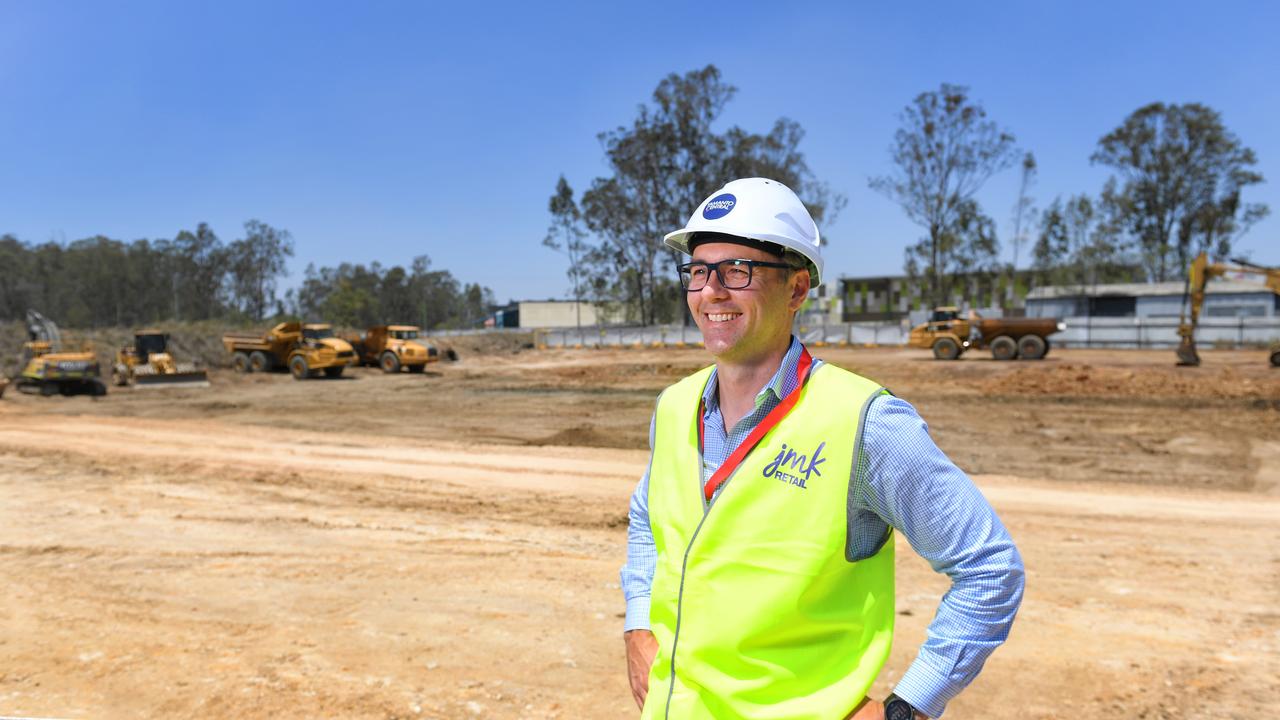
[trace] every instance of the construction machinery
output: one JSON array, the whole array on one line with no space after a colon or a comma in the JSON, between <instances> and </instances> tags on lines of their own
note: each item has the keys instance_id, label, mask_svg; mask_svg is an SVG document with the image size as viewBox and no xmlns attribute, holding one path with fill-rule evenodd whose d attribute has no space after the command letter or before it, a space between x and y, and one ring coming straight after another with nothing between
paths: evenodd
<instances>
[{"instance_id":1,"label":"construction machinery","mask_svg":"<svg viewBox=\"0 0 1280 720\"><path fill-rule=\"evenodd\" d=\"M935 307L928 322L911 329L907 345L911 347L931 349L936 359L954 360L970 349L989 349L996 360L1028 359L1032 360L1042 359L1050 350L1049 336L1066 328L1057 318L984 318L975 311L970 311L967 317L961 317L958 307Z\"/></svg>"},{"instance_id":2,"label":"construction machinery","mask_svg":"<svg viewBox=\"0 0 1280 720\"><path fill-rule=\"evenodd\" d=\"M298 380L324 375L330 378L340 377L347 366L356 364L356 355L350 343L335 336L330 325L319 323L284 322L262 335L228 333L222 337L224 346L231 355L233 369L242 372L262 372L285 367Z\"/></svg>"},{"instance_id":3,"label":"construction machinery","mask_svg":"<svg viewBox=\"0 0 1280 720\"><path fill-rule=\"evenodd\" d=\"M134 344L121 347L117 352L113 372L113 381L116 386L122 387L131 385L140 389L186 387L209 387L207 372L192 363L177 363L169 350L169 334L153 329L144 329L134 332Z\"/></svg>"},{"instance_id":4,"label":"construction machinery","mask_svg":"<svg viewBox=\"0 0 1280 720\"><path fill-rule=\"evenodd\" d=\"M28 310L26 316L28 340L23 346L20 375L11 382L14 388L22 393L48 396L57 394L66 395L88 394L94 396L106 395L107 389L100 379L100 365L92 348L84 347L80 351L68 352L63 351L60 333L55 323L33 310Z\"/></svg>"},{"instance_id":5,"label":"construction machinery","mask_svg":"<svg viewBox=\"0 0 1280 720\"><path fill-rule=\"evenodd\" d=\"M1233 258L1232 264L1210 263L1207 253L1202 252L1191 262L1185 289L1178 333L1181 338L1177 353L1177 364L1181 366L1198 366L1200 362L1194 337L1204 303L1208 281L1215 277L1220 277L1228 273L1248 274L1262 276L1267 287L1278 296L1280 295L1280 268L1269 268L1253 264L1245 260ZM1280 339L1271 344L1269 355L1271 367L1280 367ZM1280 307L1280 297L1277 297L1277 307Z\"/></svg>"},{"instance_id":6,"label":"construction machinery","mask_svg":"<svg viewBox=\"0 0 1280 720\"><path fill-rule=\"evenodd\" d=\"M420 327L407 325L382 325L368 328L364 333L354 333L343 336L356 351L357 364L378 366L386 373L399 373L403 368L412 373L422 373L428 363L439 361L439 349L421 337Z\"/></svg>"}]
</instances>

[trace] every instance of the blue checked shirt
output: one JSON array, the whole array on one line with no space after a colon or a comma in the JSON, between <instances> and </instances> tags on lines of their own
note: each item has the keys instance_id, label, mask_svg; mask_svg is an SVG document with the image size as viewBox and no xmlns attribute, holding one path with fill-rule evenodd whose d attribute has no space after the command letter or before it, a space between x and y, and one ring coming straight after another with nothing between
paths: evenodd
<instances>
[{"instance_id":1,"label":"blue checked shirt","mask_svg":"<svg viewBox=\"0 0 1280 720\"><path fill-rule=\"evenodd\" d=\"M852 476L855 507L848 508L849 532L859 560L876 553L892 525L934 569L949 576L953 586L943 597L919 653L893 691L929 717L941 717L947 703L976 677L990 653L1006 639L1023 595L1024 571L1021 557L996 513L965 473L952 463L930 438L926 424L910 404L887 394L873 400L865 420L864 447ZM714 370L705 390L703 485L757 424L794 388L802 345L794 338L778 371L755 398L755 410L727 433L720 410ZM649 628L650 594L657 557L647 505L648 476L643 476L630 501L627 561L620 574L626 605L625 630Z\"/></svg>"}]
</instances>

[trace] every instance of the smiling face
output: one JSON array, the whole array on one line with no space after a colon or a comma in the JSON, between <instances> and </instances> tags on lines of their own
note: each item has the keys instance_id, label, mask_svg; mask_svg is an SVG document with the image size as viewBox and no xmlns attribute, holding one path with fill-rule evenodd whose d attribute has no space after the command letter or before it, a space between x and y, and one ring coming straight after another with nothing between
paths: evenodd
<instances>
[{"instance_id":1,"label":"smiling face","mask_svg":"<svg viewBox=\"0 0 1280 720\"><path fill-rule=\"evenodd\" d=\"M692 316L702 333L705 346L718 362L749 364L765 360L780 352L784 352L790 340L793 314L803 303L809 288L808 272L756 267L750 285L744 289L726 290L712 272L704 289L687 293L687 300ZM713 263L728 259L741 259L780 263L780 258L760 249L727 242L707 242L697 245L692 254L692 261Z\"/></svg>"}]
</instances>

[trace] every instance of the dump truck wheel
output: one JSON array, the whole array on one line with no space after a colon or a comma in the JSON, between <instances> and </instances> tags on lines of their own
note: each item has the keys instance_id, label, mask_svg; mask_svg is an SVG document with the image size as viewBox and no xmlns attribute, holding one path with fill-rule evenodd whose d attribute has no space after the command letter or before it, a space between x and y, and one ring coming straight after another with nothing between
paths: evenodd
<instances>
[{"instance_id":1,"label":"dump truck wheel","mask_svg":"<svg viewBox=\"0 0 1280 720\"><path fill-rule=\"evenodd\" d=\"M399 372L401 365L399 358L392 352L388 351L383 353L380 359L380 366L385 373L395 373Z\"/></svg>"},{"instance_id":2,"label":"dump truck wheel","mask_svg":"<svg viewBox=\"0 0 1280 720\"><path fill-rule=\"evenodd\" d=\"M420 364L418 365L409 365L407 370L411 373L423 373L425 369L425 365Z\"/></svg>"},{"instance_id":3,"label":"dump truck wheel","mask_svg":"<svg viewBox=\"0 0 1280 720\"><path fill-rule=\"evenodd\" d=\"M247 373L252 371L249 354L239 351L233 354L232 363L233 369L238 372Z\"/></svg>"},{"instance_id":4,"label":"dump truck wheel","mask_svg":"<svg viewBox=\"0 0 1280 720\"><path fill-rule=\"evenodd\" d=\"M953 360L959 357L960 351L959 345L954 339L947 337L937 338L932 347L934 358L942 360Z\"/></svg>"},{"instance_id":5,"label":"dump truck wheel","mask_svg":"<svg viewBox=\"0 0 1280 720\"><path fill-rule=\"evenodd\" d=\"M1003 361L1016 359L1018 352L1018 345L1012 338L1006 335L995 337L990 344L990 348L994 359Z\"/></svg>"},{"instance_id":6,"label":"dump truck wheel","mask_svg":"<svg viewBox=\"0 0 1280 720\"><path fill-rule=\"evenodd\" d=\"M1047 349L1045 340L1039 336L1035 335L1025 335L1017 341L1018 351L1018 355L1021 359L1030 360L1037 360L1043 357Z\"/></svg>"},{"instance_id":7,"label":"dump truck wheel","mask_svg":"<svg viewBox=\"0 0 1280 720\"><path fill-rule=\"evenodd\" d=\"M290 360L290 370L295 380L302 380L308 378L310 374L310 369L304 357L298 355Z\"/></svg>"},{"instance_id":8,"label":"dump truck wheel","mask_svg":"<svg viewBox=\"0 0 1280 720\"><path fill-rule=\"evenodd\" d=\"M330 378L337 378L342 376L345 366L332 366L323 369L325 377Z\"/></svg>"},{"instance_id":9,"label":"dump truck wheel","mask_svg":"<svg viewBox=\"0 0 1280 720\"><path fill-rule=\"evenodd\" d=\"M1270 358L1270 363L1272 367L1280 368L1280 348L1271 353Z\"/></svg>"},{"instance_id":10,"label":"dump truck wheel","mask_svg":"<svg viewBox=\"0 0 1280 720\"><path fill-rule=\"evenodd\" d=\"M252 372L265 372L271 369L271 363L266 354L261 351L255 351L249 355L249 361Z\"/></svg>"}]
</instances>

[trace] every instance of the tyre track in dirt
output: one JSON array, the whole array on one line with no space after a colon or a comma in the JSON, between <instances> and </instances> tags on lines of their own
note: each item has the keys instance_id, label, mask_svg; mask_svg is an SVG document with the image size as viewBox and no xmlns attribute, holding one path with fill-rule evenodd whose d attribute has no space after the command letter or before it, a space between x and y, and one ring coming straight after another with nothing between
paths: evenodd
<instances>
[{"instance_id":1,"label":"tyre track in dirt","mask_svg":"<svg viewBox=\"0 0 1280 720\"><path fill-rule=\"evenodd\" d=\"M35 451L50 446L51 438L75 437L74 443L56 442L57 450L98 458L118 456L175 460L216 469L322 471L340 474L377 475L451 484L474 489L508 489L612 497L631 491L643 471L647 453L572 447L525 447L494 445L467 445L445 441L419 442L402 438L391 440L368 436L250 427L207 421L176 423L128 418L64 417L17 413L0 415L0 449Z\"/></svg>"}]
</instances>

